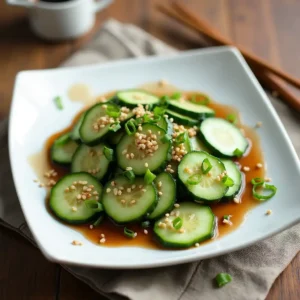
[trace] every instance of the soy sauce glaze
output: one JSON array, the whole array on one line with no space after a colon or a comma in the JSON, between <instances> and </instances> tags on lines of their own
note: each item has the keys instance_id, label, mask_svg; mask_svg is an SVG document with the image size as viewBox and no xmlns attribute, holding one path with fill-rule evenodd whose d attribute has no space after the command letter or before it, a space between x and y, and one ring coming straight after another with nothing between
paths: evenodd
<instances>
[{"instance_id":1,"label":"soy sauce glaze","mask_svg":"<svg viewBox=\"0 0 300 300\"><path fill-rule=\"evenodd\" d=\"M250 182L253 177L260 177L264 178L265 172L264 167L259 169L255 167L257 163L265 164L259 139L255 129L242 125L239 120L237 125L244 130L245 136L249 139L250 147L248 155L237 160L237 162L241 167L246 166L250 167L250 171L244 172L244 187L240 193L241 204L237 204L233 202L221 203L210 205L217 218L217 229L214 239L219 238L231 232L239 227L245 219L249 210L259 203L252 196L252 186ZM106 219L97 227L90 229L88 225L78 225L70 227L82 233L89 240L99 245L100 234L105 234L106 240L105 246L117 247L118 246L137 246L155 249L165 249L155 242L151 228L147 228L148 234L144 234L144 229L139 225L128 225L129 228L137 232L137 237L133 239L126 238L123 233L123 226L117 226L111 220ZM63 133L68 132L78 120L80 112L74 119L71 125L67 128L49 137L45 145L43 153L48 159L49 169L55 169L58 173L57 179L68 173L68 170L53 163L50 158L50 149L55 139ZM229 114L239 115L238 111L232 107L214 102L210 102L208 106L214 109L217 117L225 118ZM151 84L141 87L159 96L173 93L175 91L179 90L172 86L168 86L164 87L156 84ZM224 224L222 222L224 215L232 215L232 225ZM192 95L198 92L181 92L186 95ZM97 97L99 100L101 97Z\"/></svg>"}]
</instances>

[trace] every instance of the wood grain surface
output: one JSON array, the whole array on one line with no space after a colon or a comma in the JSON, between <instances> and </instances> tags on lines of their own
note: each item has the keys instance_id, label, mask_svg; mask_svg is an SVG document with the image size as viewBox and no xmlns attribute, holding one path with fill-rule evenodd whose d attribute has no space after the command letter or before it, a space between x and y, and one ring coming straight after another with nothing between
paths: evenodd
<instances>
[{"instance_id":1,"label":"wood grain surface","mask_svg":"<svg viewBox=\"0 0 300 300\"><path fill-rule=\"evenodd\" d=\"M84 37L77 40L58 43L50 43L39 39L31 33L26 16L26 11L20 8L6 6L3 0L0 4L0 120L8 115L15 75L19 70L50 68L56 67L65 59L91 38L105 20L109 18L115 18L123 22L129 22L137 25L162 40L179 49L198 48L208 43L195 33L157 12L154 6L158 3L171 3L167 0L116 0L109 8L98 14L96 24L92 31ZM186 3L224 34L273 64L296 76L300 77L300 53L298 45L300 45L300 0L203 0L199 1L187 0ZM0 299L8 300L23 299L105 299L57 265L47 261L39 251L21 237L7 229L0 228ZM300 299L300 256L298 255L280 276L276 280L268 295L267 300L273 300Z\"/></svg>"}]
</instances>

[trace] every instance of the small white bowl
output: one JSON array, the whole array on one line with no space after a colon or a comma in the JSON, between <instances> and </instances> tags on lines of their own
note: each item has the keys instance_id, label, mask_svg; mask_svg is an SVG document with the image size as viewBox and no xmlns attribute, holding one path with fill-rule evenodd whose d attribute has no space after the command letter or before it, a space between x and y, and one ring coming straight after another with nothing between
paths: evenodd
<instances>
[{"instance_id":1,"label":"small white bowl","mask_svg":"<svg viewBox=\"0 0 300 300\"><path fill-rule=\"evenodd\" d=\"M93 26L95 22L95 14L113 2L110 0L101 0L97 1L93 0L75 0L64 2L54 3L38 1L38 2L22 0L6 0L9 5L28 7L30 25L35 34L42 38L49 40L60 40L76 38L88 32Z\"/></svg>"}]
</instances>

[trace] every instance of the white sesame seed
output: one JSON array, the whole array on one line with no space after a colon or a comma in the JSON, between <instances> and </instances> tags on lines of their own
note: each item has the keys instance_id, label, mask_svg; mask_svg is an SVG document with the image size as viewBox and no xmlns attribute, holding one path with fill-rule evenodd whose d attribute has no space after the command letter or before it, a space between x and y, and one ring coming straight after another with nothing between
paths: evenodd
<instances>
[{"instance_id":1,"label":"white sesame seed","mask_svg":"<svg viewBox=\"0 0 300 300\"><path fill-rule=\"evenodd\" d=\"M158 192L158 195L161 196L164 194L162 192Z\"/></svg>"},{"instance_id":2,"label":"white sesame seed","mask_svg":"<svg viewBox=\"0 0 300 300\"><path fill-rule=\"evenodd\" d=\"M195 247L199 247L200 245L201 244L197 243L196 242Z\"/></svg>"},{"instance_id":3,"label":"white sesame seed","mask_svg":"<svg viewBox=\"0 0 300 300\"><path fill-rule=\"evenodd\" d=\"M148 163L145 163L145 167L148 168Z\"/></svg>"},{"instance_id":4,"label":"white sesame seed","mask_svg":"<svg viewBox=\"0 0 300 300\"><path fill-rule=\"evenodd\" d=\"M247 172L250 171L250 167L246 166L244 166L243 169L243 171Z\"/></svg>"},{"instance_id":5,"label":"white sesame seed","mask_svg":"<svg viewBox=\"0 0 300 300\"><path fill-rule=\"evenodd\" d=\"M40 189L41 187L45 187L45 184L41 183L39 185Z\"/></svg>"},{"instance_id":6,"label":"white sesame seed","mask_svg":"<svg viewBox=\"0 0 300 300\"><path fill-rule=\"evenodd\" d=\"M147 235L148 234L148 230L144 229L144 234Z\"/></svg>"},{"instance_id":7,"label":"white sesame seed","mask_svg":"<svg viewBox=\"0 0 300 300\"><path fill-rule=\"evenodd\" d=\"M166 213L165 216L168 217L171 215L168 213Z\"/></svg>"},{"instance_id":8,"label":"white sesame seed","mask_svg":"<svg viewBox=\"0 0 300 300\"><path fill-rule=\"evenodd\" d=\"M72 245L81 246L82 244L82 242L75 240L73 240L72 243Z\"/></svg>"},{"instance_id":9,"label":"white sesame seed","mask_svg":"<svg viewBox=\"0 0 300 300\"><path fill-rule=\"evenodd\" d=\"M112 191L110 190L112 189L108 188L106 189L106 193L108 193Z\"/></svg>"},{"instance_id":10,"label":"white sesame seed","mask_svg":"<svg viewBox=\"0 0 300 300\"><path fill-rule=\"evenodd\" d=\"M92 224L88 227L91 229L95 228L94 227Z\"/></svg>"},{"instance_id":11,"label":"white sesame seed","mask_svg":"<svg viewBox=\"0 0 300 300\"><path fill-rule=\"evenodd\" d=\"M127 153L128 150L126 149L125 148L122 152L123 155Z\"/></svg>"},{"instance_id":12,"label":"white sesame seed","mask_svg":"<svg viewBox=\"0 0 300 300\"><path fill-rule=\"evenodd\" d=\"M180 206L180 204L178 203L176 203L175 202L174 207L179 208Z\"/></svg>"},{"instance_id":13,"label":"white sesame seed","mask_svg":"<svg viewBox=\"0 0 300 300\"><path fill-rule=\"evenodd\" d=\"M146 192L146 189L142 189L142 192Z\"/></svg>"},{"instance_id":14,"label":"white sesame seed","mask_svg":"<svg viewBox=\"0 0 300 300\"><path fill-rule=\"evenodd\" d=\"M103 239L105 236L105 234L101 233L100 237L101 236Z\"/></svg>"},{"instance_id":15,"label":"white sesame seed","mask_svg":"<svg viewBox=\"0 0 300 300\"><path fill-rule=\"evenodd\" d=\"M233 203L240 204L241 203L240 199L236 197L234 197L233 201L235 202Z\"/></svg>"},{"instance_id":16,"label":"white sesame seed","mask_svg":"<svg viewBox=\"0 0 300 300\"><path fill-rule=\"evenodd\" d=\"M127 203L126 202L123 198L120 202L123 204Z\"/></svg>"},{"instance_id":17,"label":"white sesame seed","mask_svg":"<svg viewBox=\"0 0 300 300\"><path fill-rule=\"evenodd\" d=\"M263 167L263 164L261 163L257 163L256 165L256 169L257 168L259 169Z\"/></svg>"},{"instance_id":18,"label":"white sesame seed","mask_svg":"<svg viewBox=\"0 0 300 300\"><path fill-rule=\"evenodd\" d=\"M86 195L82 195L82 199L85 200L86 200L87 196L86 198Z\"/></svg>"},{"instance_id":19,"label":"white sesame seed","mask_svg":"<svg viewBox=\"0 0 300 300\"><path fill-rule=\"evenodd\" d=\"M272 180L272 178L268 177L266 177L265 180L267 182L271 182Z\"/></svg>"},{"instance_id":20,"label":"white sesame seed","mask_svg":"<svg viewBox=\"0 0 300 300\"><path fill-rule=\"evenodd\" d=\"M271 215L272 214L272 210L270 209L269 208L266 212L266 215Z\"/></svg>"},{"instance_id":21,"label":"white sesame seed","mask_svg":"<svg viewBox=\"0 0 300 300\"><path fill-rule=\"evenodd\" d=\"M130 193L131 193L131 188L127 188L127 192Z\"/></svg>"},{"instance_id":22,"label":"white sesame seed","mask_svg":"<svg viewBox=\"0 0 300 300\"><path fill-rule=\"evenodd\" d=\"M72 209L73 212L76 212L77 211L77 207L73 206Z\"/></svg>"},{"instance_id":23,"label":"white sesame seed","mask_svg":"<svg viewBox=\"0 0 300 300\"><path fill-rule=\"evenodd\" d=\"M132 167L126 167L126 170L131 171L132 169Z\"/></svg>"},{"instance_id":24,"label":"white sesame seed","mask_svg":"<svg viewBox=\"0 0 300 300\"><path fill-rule=\"evenodd\" d=\"M107 241L106 240L105 238L101 238L100 241L101 244L103 244Z\"/></svg>"},{"instance_id":25,"label":"white sesame seed","mask_svg":"<svg viewBox=\"0 0 300 300\"><path fill-rule=\"evenodd\" d=\"M130 203L132 205L136 203L136 200L131 200Z\"/></svg>"},{"instance_id":26,"label":"white sesame seed","mask_svg":"<svg viewBox=\"0 0 300 300\"><path fill-rule=\"evenodd\" d=\"M78 201L79 200L82 198L81 194L78 194L77 197Z\"/></svg>"},{"instance_id":27,"label":"white sesame seed","mask_svg":"<svg viewBox=\"0 0 300 300\"><path fill-rule=\"evenodd\" d=\"M226 219L223 219L222 223L223 222L225 224L232 225L232 222Z\"/></svg>"},{"instance_id":28,"label":"white sesame seed","mask_svg":"<svg viewBox=\"0 0 300 300\"><path fill-rule=\"evenodd\" d=\"M184 233L185 231L185 229L184 228L180 228L179 231L179 233Z\"/></svg>"}]
</instances>

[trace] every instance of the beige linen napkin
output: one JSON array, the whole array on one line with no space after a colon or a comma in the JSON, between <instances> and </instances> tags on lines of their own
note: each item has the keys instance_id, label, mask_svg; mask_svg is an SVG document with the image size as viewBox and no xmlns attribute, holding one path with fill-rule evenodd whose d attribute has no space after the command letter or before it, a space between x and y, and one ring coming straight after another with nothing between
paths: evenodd
<instances>
[{"instance_id":1,"label":"beige linen napkin","mask_svg":"<svg viewBox=\"0 0 300 300\"><path fill-rule=\"evenodd\" d=\"M124 299L143 300L161 299L168 300L225 299L237 300L248 299L264 299L275 279L299 251L300 247L300 224L264 241L242 250L215 258L176 266L152 269L138 270L114 270L92 269L79 267L63 266L65 269L103 295L114 300ZM91 64L128 57L176 53L176 51L133 25L121 24L111 19L104 26L92 42L69 59L64 65L69 66ZM26 224L18 202L13 183L9 164L7 144L7 125L5 121L0 127L0 223L18 232L33 242L30 232ZM291 112L287 107L276 100L272 100L290 136L299 156L300 150L300 141L299 137L300 119ZM213 283L213 278L220 272L229 272L233 277L233 282L220 289L216 288Z\"/></svg>"}]
</instances>

